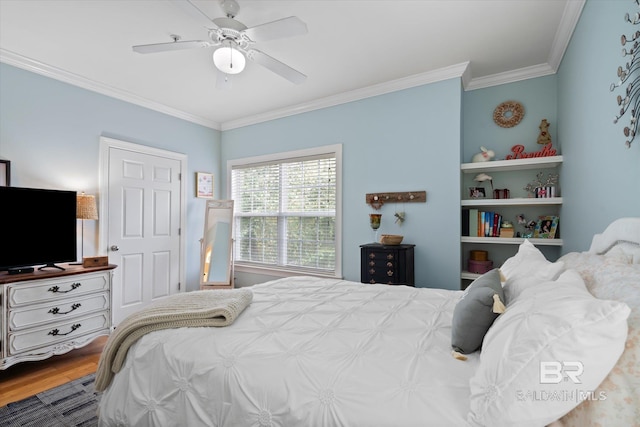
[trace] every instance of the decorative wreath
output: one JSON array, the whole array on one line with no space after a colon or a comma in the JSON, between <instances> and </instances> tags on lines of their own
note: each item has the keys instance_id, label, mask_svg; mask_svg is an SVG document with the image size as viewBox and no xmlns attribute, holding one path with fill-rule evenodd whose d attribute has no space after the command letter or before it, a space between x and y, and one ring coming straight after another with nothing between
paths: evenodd
<instances>
[{"instance_id":1,"label":"decorative wreath","mask_svg":"<svg viewBox=\"0 0 640 427\"><path fill-rule=\"evenodd\" d=\"M520 122L524 116L524 107L518 101L505 101L496 107L493 114L493 121L499 126L505 128L510 128L515 126L520 123Z\"/></svg>"}]
</instances>

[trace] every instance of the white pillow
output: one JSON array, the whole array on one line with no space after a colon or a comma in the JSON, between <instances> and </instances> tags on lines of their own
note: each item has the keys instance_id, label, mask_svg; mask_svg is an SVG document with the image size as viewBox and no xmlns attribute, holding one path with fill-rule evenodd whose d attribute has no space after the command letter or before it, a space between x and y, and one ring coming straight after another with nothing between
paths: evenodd
<instances>
[{"instance_id":1,"label":"white pillow","mask_svg":"<svg viewBox=\"0 0 640 427\"><path fill-rule=\"evenodd\" d=\"M549 280L555 280L562 272L565 266L564 262L560 261L552 263L545 258L544 254L532 244L529 240L525 240L519 247L517 254L505 261L500 268L500 272L503 277L506 305L512 303L524 289L530 286L534 286L539 283Z\"/></svg>"},{"instance_id":2,"label":"white pillow","mask_svg":"<svg viewBox=\"0 0 640 427\"><path fill-rule=\"evenodd\" d=\"M574 270L568 270L555 281L548 281L525 289L517 300L498 318L485 336L478 369L470 381L471 396L470 409L467 420L473 426L544 426L560 418L589 396L607 375L623 352L627 335L627 318L631 310L625 303L597 299L588 292L580 275ZM588 398L603 399L607 396L596 395Z\"/></svg>"}]
</instances>

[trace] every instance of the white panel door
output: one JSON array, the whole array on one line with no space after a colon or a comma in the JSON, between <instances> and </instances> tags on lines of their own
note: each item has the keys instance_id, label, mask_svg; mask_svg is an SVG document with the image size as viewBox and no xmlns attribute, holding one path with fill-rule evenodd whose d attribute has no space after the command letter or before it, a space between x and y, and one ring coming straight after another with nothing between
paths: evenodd
<instances>
[{"instance_id":1,"label":"white panel door","mask_svg":"<svg viewBox=\"0 0 640 427\"><path fill-rule=\"evenodd\" d=\"M180 242L181 188L180 179L181 161L174 158L144 153L109 146L108 163L108 236L109 262L119 266L114 273L113 288L113 321L115 326L126 317L148 305L156 299L180 292Z\"/></svg>"}]
</instances>

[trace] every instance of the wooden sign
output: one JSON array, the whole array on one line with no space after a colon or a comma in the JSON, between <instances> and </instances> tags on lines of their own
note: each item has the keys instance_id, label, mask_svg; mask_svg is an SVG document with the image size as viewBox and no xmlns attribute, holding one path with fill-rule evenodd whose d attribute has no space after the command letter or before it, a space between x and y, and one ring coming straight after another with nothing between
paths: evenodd
<instances>
[{"instance_id":1,"label":"wooden sign","mask_svg":"<svg viewBox=\"0 0 640 427\"><path fill-rule=\"evenodd\" d=\"M519 144L518 145L514 145L511 149L512 154L507 155L505 159L508 160L517 159L532 158L554 156L557 154L557 150L553 148L551 143L544 145L540 151L531 153L526 153L524 150L524 146Z\"/></svg>"}]
</instances>

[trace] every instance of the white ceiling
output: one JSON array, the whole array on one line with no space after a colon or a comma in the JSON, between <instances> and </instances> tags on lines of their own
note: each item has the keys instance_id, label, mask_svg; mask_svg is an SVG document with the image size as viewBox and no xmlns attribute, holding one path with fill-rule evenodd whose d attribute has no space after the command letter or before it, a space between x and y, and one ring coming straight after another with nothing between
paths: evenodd
<instances>
[{"instance_id":1,"label":"white ceiling","mask_svg":"<svg viewBox=\"0 0 640 427\"><path fill-rule=\"evenodd\" d=\"M236 18L249 27L294 15L307 24L309 34L255 44L257 48L307 75L305 83L295 85L250 60L242 73L234 77L232 90L222 91L215 88L216 72L212 62L212 48L177 51L142 55L132 51L132 45L171 42L170 34L180 35L183 40L207 40L207 31L181 9L166 0L0 0L0 61L217 129L227 129L408 87L454 77L462 77L467 90L555 73L586 0L373 0L291 0L287 1L239 0L240 10ZM217 0L192 0L210 19L223 16Z\"/></svg>"}]
</instances>

